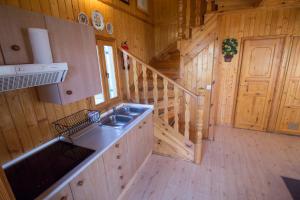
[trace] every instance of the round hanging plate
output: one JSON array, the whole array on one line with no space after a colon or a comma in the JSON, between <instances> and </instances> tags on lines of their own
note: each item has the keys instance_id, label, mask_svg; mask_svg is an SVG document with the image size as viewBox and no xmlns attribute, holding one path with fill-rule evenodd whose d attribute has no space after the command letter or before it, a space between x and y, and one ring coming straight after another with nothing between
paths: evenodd
<instances>
[{"instance_id":1,"label":"round hanging plate","mask_svg":"<svg viewBox=\"0 0 300 200\"><path fill-rule=\"evenodd\" d=\"M89 22L88 17L84 12L80 12L78 15L78 22L82 24L88 24Z\"/></svg>"},{"instance_id":2,"label":"round hanging plate","mask_svg":"<svg viewBox=\"0 0 300 200\"><path fill-rule=\"evenodd\" d=\"M108 34L113 34L113 27L112 23L107 23L106 26L106 30Z\"/></svg>"},{"instance_id":3,"label":"round hanging plate","mask_svg":"<svg viewBox=\"0 0 300 200\"><path fill-rule=\"evenodd\" d=\"M104 19L101 13L95 10L93 11L92 12L92 23L94 27L96 30L100 30L100 31L104 30L105 26L104 21Z\"/></svg>"}]
</instances>

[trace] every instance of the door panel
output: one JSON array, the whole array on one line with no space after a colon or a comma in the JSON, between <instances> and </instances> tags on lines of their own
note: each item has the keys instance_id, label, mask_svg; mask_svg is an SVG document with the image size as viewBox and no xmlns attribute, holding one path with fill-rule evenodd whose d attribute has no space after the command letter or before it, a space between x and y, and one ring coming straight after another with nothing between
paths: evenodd
<instances>
[{"instance_id":1,"label":"door panel","mask_svg":"<svg viewBox=\"0 0 300 200\"><path fill-rule=\"evenodd\" d=\"M242 128L265 131L267 127L274 90L281 59L283 39L279 38L274 38L270 39L250 39L244 41L244 45L241 64L241 69L237 100L235 119L235 127Z\"/></svg>"},{"instance_id":2,"label":"door panel","mask_svg":"<svg viewBox=\"0 0 300 200\"><path fill-rule=\"evenodd\" d=\"M284 89L280 106L280 109L276 125L276 131L280 132L289 133L300 134L300 56L299 58L300 52L300 37L294 37L293 42L291 53L288 65L288 70Z\"/></svg>"}]
</instances>

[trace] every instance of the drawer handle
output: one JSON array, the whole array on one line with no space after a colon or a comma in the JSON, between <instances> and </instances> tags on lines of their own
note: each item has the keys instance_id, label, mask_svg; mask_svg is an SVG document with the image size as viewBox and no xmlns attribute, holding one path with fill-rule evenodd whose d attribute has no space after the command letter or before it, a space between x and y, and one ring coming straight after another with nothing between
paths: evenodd
<instances>
[{"instance_id":1,"label":"drawer handle","mask_svg":"<svg viewBox=\"0 0 300 200\"><path fill-rule=\"evenodd\" d=\"M141 126L137 127L140 129L143 127Z\"/></svg>"},{"instance_id":2,"label":"drawer handle","mask_svg":"<svg viewBox=\"0 0 300 200\"><path fill-rule=\"evenodd\" d=\"M63 196L59 199L62 200L67 200L68 199L67 196Z\"/></svg>"},{"instance_id":3,"label":"drawer handle","mask_svg":"<svg viewBox=\"0 0 300 200\"><path fill-rule=\"evenodd\" d=\"M124 178L122 174L120 177L121 180Z\"/></svg>"},{"instance_id":4,"label":"drawer handle","mask_svg":"<svg viewBox=\"0 0 300 200\"><path fill-rule=\"evenodd\" d=\"M73 91L72 93L72 90L67 90L66 93L68 95L72 95Z\"/></svg>"},{"instance_id":5,"label":"drawer handle","mask_svg":"<svg viewBox=\"0 0 300 200\"><path fill-rule=\"evenodd\" d=\"M85 181L82 180L78 181L77 185L80 186L81 186L85 183L83 182Z\"/></svg>"},{"instance_id":6,"label":"drawer handle","mask_svg":"<svg viewBox=\"0 0 300 200\"><path fill-rule=\"evenodd\" d=\"M118 170L121 170L122 168L122 166L118 166Z\"/></svg>"},{"instance_id":7,"label":"drawer handle","mask_svg":"<svg viewBox=\"0 0 300 200\"><path fill-rule=\"evenodd\" d=\"M146 121L144 121L143 124L146 124Z\"/></svg>"},{"instance_id":8,"label":"drawer handle","mask_svg":"<svg viewBox=\"0 0 300 200\"><path fill-rule=\"evenodd\" d=\"M11 49L14 51L19 51L21 49L19 45L14 44L14 45L11 46Z\"/></svg>"},{"instance_id":9,"label":"drawer handle","mask_svg":"<svg viewBox=\"0 0 300 200\"><path fill-rule=\"evenodd\" d=\"M115 158L120 159L121 157L121 155L117 155L117 157Z\"/></svg>"},{"instance_id":10,"label":"drawer handle","mask_svg":"<svg viewBox=\"0 0 300 200\"><path fill-rule=\"evenodd\" d=\"M125 187L125 185L122 185L121 187L122 191Z\"/></svg>"},{"instance_id":11,"label":"drawer handle","mask_svg":"<svg viewBox=\"0 0 300 200\"><path fill-rule=\"evenodd\" d=\"M115 144L115 147L118 148L119 148L119 144Z\"/></svg>"}]
</instances>

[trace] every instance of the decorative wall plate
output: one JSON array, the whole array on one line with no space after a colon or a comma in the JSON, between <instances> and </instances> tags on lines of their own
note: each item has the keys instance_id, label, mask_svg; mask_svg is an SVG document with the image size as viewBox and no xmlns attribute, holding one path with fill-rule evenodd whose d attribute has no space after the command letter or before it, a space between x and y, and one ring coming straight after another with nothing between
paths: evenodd
<instances>
[{"instance_id":1,"label":"decorative wall plate","mask_svg":"<svg viewBox=\"0 0 300 200\"><path fill-rule=\"evenodd\" d=\"M80 12L78 15L78 22L82 24L88 24L89 22L88 16L83 12Z\"/></svg>"},{"instance_id":2,"label":"decorative wall plate","mask_svg":"<svg viewBox=\"0 0 300 200\"><path fill-rule=\"evenodd\" d=\"M92 10L92 23L94 27L96 30L100 30L100 31L104 30L105 26L104 21L104 19L102 15L99 11L94 10L93 12Z\"/></svg>"},{"instance_id":3,"label":"decorative wall plate","mask_svg":"<svg viewBox=\"0 0 300 200\"><path fill-rule=\"evenodd\" d=\"M106 30L108 34L113 34L113 27L112 22L111 24L110 22L106 24Z\"/></svg>"}]
</instances>

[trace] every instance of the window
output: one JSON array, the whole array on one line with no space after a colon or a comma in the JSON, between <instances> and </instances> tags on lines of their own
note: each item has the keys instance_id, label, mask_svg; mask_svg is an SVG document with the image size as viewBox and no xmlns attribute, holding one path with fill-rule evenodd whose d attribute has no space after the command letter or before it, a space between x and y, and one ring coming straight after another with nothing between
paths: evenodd
<instances>
[{"instance_id":1,"label":"window","mask_svg":"<svg viewBox=\"0 0 300 200\"><path fill-rule=\"evenodd\" d=\"M117 85L115 71L114 59L113 52L113 47L111 46L106 46L105 44L104 48L105 60L106 70L108 82L109 91L109 95L111 99L116 97L118 96L117 91Z\"/></svg>"},{"instance_id":2,"label":"window","mask_svg":"<svg viewBox=\"0 0 300 200\"><path fill-rule=\"evenodd\" d=\"M116 53L115 42L113 41L98 40L97 43L97 48L99 64L102 80L102 86L103 88L102 93L95 95L94 98L95 105L106 105L114 102L120 100L119 80L119 76L118 71L116 60Z\"/></svg>"},{"instance_id":3,"label":"window","mask_svg":"<svg viewBox=\"0 0 300 200\"><path fill-rule=\"evenodd\" d=\"M94 96L96 106L97 105L98 105L104 102L105 101L104 96L103 83L102 85L102 90L101 90L102 92ZM99 48L97 45L96 47L98 59L98 65L101 70L101 67L99 55ZM102 77L101 71L100 69L100 78L102 81L101 75Z\"/></svg>"}]
</instances>

